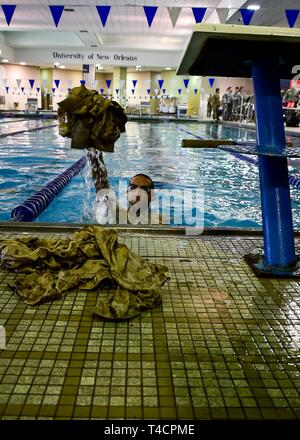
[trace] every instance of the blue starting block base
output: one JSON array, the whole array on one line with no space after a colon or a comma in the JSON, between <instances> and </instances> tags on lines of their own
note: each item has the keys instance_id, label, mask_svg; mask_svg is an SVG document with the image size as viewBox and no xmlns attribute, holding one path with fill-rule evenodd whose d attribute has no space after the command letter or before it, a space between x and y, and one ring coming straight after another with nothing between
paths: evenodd
<instances>
[{"instance_id":1,"label":"blue starting block base","mask_svg":"<svg viewBox=\"0 0 300 440\"><path fill-rule=\"evenodd\" d=\"M296 257L296 263L289 266L283 267L276 266L274 265L270 266L265 263L264 256L260 254L248 254L244 256L244 259L256 275L257 277L274 278L300 278L300 263L299 256Z\"/></svg>"},{"instance_id":2,"label":"blue starting block base","mask_svg":"<svg viewBox=\"0 0 300 440\"><path fill-rule=\"evenodd\" d=\"M279 151L276 151L268 149L264 149L263 146L249 145L237 145L231 146L226 145L222 146L217 147L224 151L229 152L245 154L251 155L279 157L300 158L300 147L288 147L284 148Z\"/></svg>"}]
</instances>

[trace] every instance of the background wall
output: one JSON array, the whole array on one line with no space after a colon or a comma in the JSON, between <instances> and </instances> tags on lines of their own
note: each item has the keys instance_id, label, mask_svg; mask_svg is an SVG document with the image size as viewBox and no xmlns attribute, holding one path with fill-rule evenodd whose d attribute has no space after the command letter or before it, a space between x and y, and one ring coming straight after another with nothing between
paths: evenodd
<instances>
[{"instance_id":1,"label":"background wall","mask_svg":"<svg viewBox=\"0 0 300 440\"><path fill-rule=\"evenodd\" d=\"M11 65L2 65L0 84L1 88L0 92L2 96L5 96L5 104L0 107L10 110L14 109L23 110L25 109L25 103L27 102L27 98L38 98L38 106L41 106L41 94L36 92L36 87L41 87L40 78L40 67L33 67L17 65ZM34 79L34 86L32 90L28 79ZM21 80L20 87L18 89L17 80ZM7 92L5 86L9 87L8 94ZM24 87L24 92L22 92L21 87ZM13 104L18 102L18 106Z\"/></svg>"},{"instance_id":2,"label":"background wall","mask_svg":"<svg viewBox=\"0 0 300 440\"><path fill-rule=\"evenodd\" d=\"M177 76L175 70L168 71L164 69L160 72L146 71L126 72L125 70L124 80L125 88L119 91L119 98L124 97L120 101L122 105L139 106L140 102L151 102L151 108L155 113L159 107L159 100L155 97L162 95L165 88L165 95L175 97L176 104L187 106L188 115L206 117L206 103L209 96L216 88L220 88L222 97L228 87L243 86L246 94L252 94L252 80L243 78L215 78L212 88L209 82L209 78L194 76ZM11 110L15 109L24 110L28 98L38 98L38 107L42 108L42 93L48 93L52 95L52 110L57 111L57 103L65 98L68 93L68 89L79 85L83 75L81 71L51 68L44 69L38 67L0 64L0 94L5 97L5 104L0 106L1 109ZM110 90L110 95L116 95L116 89L120 89L120 76L115 73L96 71L95 76L95 87L99 92L102 88L106 96ZM31 90L29 79L34 79L34 86ZM110 89L109 91L106 83L107 79L111 81ZM186 89L184 82L185 78L190 81ZM159 79L164 81L160 90ZM59 88L56 87L55 80L59 80ZM133 86L133 80L137 80L136 87ZM19 88L16 82L22 80ZM24 86L24 93L20 90ZM38 93L36 87L41 88ZM150 94L146 91L151 88ZM9 87L8 93L5 87ZM18 103L17 107L14 103Z\"/></svg>"}]
</instances>

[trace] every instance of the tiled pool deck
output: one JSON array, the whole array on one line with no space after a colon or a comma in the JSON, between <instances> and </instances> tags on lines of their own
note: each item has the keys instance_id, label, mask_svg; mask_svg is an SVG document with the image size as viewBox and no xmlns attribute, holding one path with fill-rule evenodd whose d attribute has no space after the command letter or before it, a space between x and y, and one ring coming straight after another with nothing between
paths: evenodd
<instances>
[{"instance_id":1,"label":"tiled pool deck","mask_svg":"<svg viewBox=\"0 0 300 440\"><path fill-rule=\"evenodd\" d=\"M141 256L168 266L172 278L162 289L162 306L125 323L102 322L91 314L97 299L98 292L74 291L66 295L65 299L33 307L24 304L6 285L15 275L6 271L0 271L0 324L5 326L7 337L6 350L0 351L0 418L5 419L256 419L300 419L300 280L258 279L243 260L242 255L261 246L262 241L260 237L204 236L197 238L121 232L119 239ZM14 237L21 233L1 232L0 237ZM64 234L47 233L48 236L64 236Z\"/></svg>"}]
</instances>

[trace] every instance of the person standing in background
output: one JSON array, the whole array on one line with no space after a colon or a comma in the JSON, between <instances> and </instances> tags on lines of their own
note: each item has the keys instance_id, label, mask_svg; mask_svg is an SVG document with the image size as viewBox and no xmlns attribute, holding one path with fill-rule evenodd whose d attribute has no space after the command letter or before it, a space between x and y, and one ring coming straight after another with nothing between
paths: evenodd
<instances>
[{"instance_id":1,"label":"person standing in background","mask_svg":"<svg viewBox=\"0 0 300 440\"><path fill-rule=\"evenodd\" d=\"M212 101L213 117L214 120L219 121L220 111L221 102L220 95L220 90L218 87L212 97Z\"/></svg>"}]
</instances>

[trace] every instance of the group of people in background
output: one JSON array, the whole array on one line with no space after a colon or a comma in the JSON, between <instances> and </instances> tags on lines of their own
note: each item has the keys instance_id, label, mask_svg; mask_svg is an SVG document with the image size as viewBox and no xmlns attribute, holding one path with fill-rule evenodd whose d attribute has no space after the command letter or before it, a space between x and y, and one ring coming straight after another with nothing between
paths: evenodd
<instances>
[{"instance_id":1,"label":"group of people in background","mask_svg":"<svg viewBox=\"0 0 300 440\"><path fill-rule=\"evenodd\" d=\"M222 97L219 88L216 89L214 94L210 94L207 103L207 117L209 118L213 117L214 121L219 121L221 117L225 121L255 122L254 99L253 95L247 96L242 87L236 87L234 92L232 87L228 87ZM299 127L300 119L300 90L293 88L282 89L281 92L283 111L285 121L287 126Z\"/></svg>"},{"instance_id":2,"label":"group of people in background","mask_svg":"<svg viewBox=\"0 0 300 440\"><path fill-rule=\"evenodd\" d=\"M207 102L207 117L209 118L213 117L214 120L218 121L222 115L222 120L227 121L239 121L245 120L248 122L254 122L254 113L253 96L248 96L244 91L242 86L238 87L237 85L234 92L232 87L228 87L225 93L221 96L219 87L216 89L214 94L210 95Z\"/></svg>"},{"instance_id":3,"label":"group of people in background","mask_svg":"<svg viewBox=\"0 0 300 440\"><path fill-rule=\"evenodd\" d=\"M287 89L281 89L281 95L283 104L284 114L285 121L287 126L293 127L297 127L299 125L300 117L300 91L293 88Z\"/></svg>"}]
</instances>

